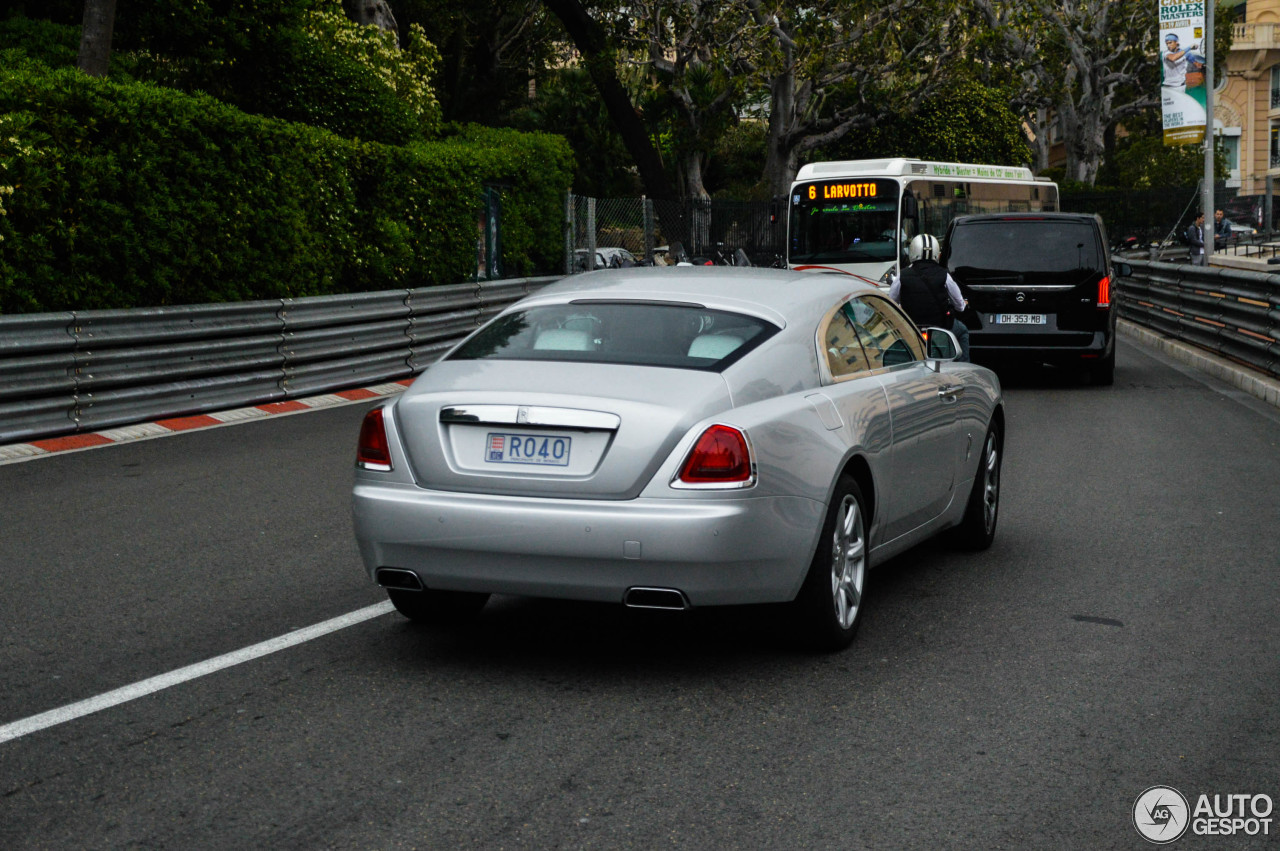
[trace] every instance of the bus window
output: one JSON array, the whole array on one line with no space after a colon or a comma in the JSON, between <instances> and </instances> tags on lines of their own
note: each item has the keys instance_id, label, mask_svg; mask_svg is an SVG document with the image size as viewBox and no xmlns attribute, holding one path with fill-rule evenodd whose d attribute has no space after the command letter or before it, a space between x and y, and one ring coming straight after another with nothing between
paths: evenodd
<instances>
[{"instance_id":1,"label":"bus window","mask_svg":"<svg viewBox=\"0 0 1280 851\"><path fill-rule=\"evenodd\" d=\"M944 234L951 220L961 215L987 213L1053 211L1056 207L1056 191L1052 184L981 182L956 183L934 180L914 180L907 186L920 200L919 231L937 236Z\"/></svg>"},{"instance_id":2,"label":"bus window","mask_svg":"<svg viewBox=\"0 0 1280 851\"><path fill-rule=\"evenodd\" d=\"M898 233L899 183L892 179L849 178L797 184L791 198L789 263L843 263L894 262L898 259L900 242Z\"/></svg>"}]
</instances>

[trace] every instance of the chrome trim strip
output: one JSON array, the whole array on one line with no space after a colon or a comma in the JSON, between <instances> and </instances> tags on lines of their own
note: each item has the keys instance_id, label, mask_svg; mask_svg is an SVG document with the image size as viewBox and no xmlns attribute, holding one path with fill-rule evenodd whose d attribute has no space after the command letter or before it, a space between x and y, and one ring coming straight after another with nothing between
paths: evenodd
<instances>
[{"instance_id":1,"label":"chrome trim strip","mask_svg":"<svg viewBox=\"0 0 1280 851\"><path fill-rule=\"evenodd\" d=\"M632 586L625 591L623 597L623 604L630 608L662 610L672 611L689 609L690 605L684 593L678 589L641 586ZM662 605L631 602L630 598L634 592L638 592L642 595L674 596L678 601L678 605Z\"/></svg>"},{"instance_id":2,"label":"chrome trim strip","mask_svg":"<svg viewBox=\"0 0 1280 851\"><path fill-rule=\"evenodd\" d=\"M1039 285L971 284L967 284L966 288L973 291L982 292L999 292L1006 291L1015 292L1019 291L1026 292L1054 292L1074 290L1079 285Z\"/></svg>"},{"instance_id":3,"label":"chrome trim strip","mask_svg":"<svg viewBox=\"0 0 1280 851\"><path fill-rule=\"evenodd\" d=\"M457 405L443 407L439 414L439 422L446 424L475 424L563 428L572 429L617 431L621 421L618 415L604 412L550 407L506 405Z\"/></svg>"}]
</instances>

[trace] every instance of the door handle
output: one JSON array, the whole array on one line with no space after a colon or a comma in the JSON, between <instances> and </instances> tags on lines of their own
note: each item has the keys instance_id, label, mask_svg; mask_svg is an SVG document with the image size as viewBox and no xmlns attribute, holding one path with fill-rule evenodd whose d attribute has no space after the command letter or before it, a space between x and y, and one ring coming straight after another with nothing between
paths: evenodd
<instances>
[{"instance_id":1,"label":"door handle","mask_svg":"<svg viewBox=\"0 0 1280 851\"><path fill-rule=\"evenodd\" d=\"M953 399L964 393L965 389L964 385L944 385L938 389L937 393L940 398L948 398Z\"/></svg>"}]
</instances>

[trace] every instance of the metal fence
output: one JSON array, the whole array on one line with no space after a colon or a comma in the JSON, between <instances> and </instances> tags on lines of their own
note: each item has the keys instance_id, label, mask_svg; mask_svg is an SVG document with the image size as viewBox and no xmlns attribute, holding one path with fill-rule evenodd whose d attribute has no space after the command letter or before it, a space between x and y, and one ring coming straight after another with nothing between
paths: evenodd
<instances>
[{"instance_id":1,"label":"metal fence","mask_svg":"<svg viewBox=\"0 0 1280 851\"><path fill-rule=\"evenodd\" d=\"M1135 269L1132 277L1119 279L1118 295L1121 315L1167 336L1188 342L1275 377L1280 377L1280 275L1239 270L1136 260L1125 260Z\"/></svg>"},{"instance_id":2,"label":"metal fence","mask_svg":"<svg viewBox=\"0 0 1280 851\"><path fill-rule=\"evenodd\" d=\"M147 420L284 400L368 383L403 378L420 372L455 342L509 304L557 278L528 278L471 284L311 298L140 309L36 314L0 317L0 444L113 427Z\"/></svg>"},{"instance_id":3,"label":"metal fence","mask_svg":"<svg viewBox=\"0 0 1280 851\"><path fill-rule=\"evenodd\" d=\"M566 204L565 270L570 273L589 270L599 264L591 261L598 249L624 248L640 262L653 263L655 253L664 253L679 242L689 257L713 258L719 253L731 256L737 248L744 250L753 264L766 266L783 257L785 251L786 223L779 203L688 199L671 201L640 198L599 199L569 194Z\"/></svg>"},{"instance_id":4,"label":"metal fence","mask_svg":"<svg viewBox=\"0 0 1280 851\"><path fill-rule=\"evenodd\" d=\"M53 313L0 317L0 444L114 427L153 419L285 400L375 382L404 378L420 372L460 338L517 299L556 279L531 278L482 283L314 298L130 310ZM1119 305L1123 317L1280 378L1280 275L1131 259L1134 275L1118 282Z\"/></svg>"}]
</instances>

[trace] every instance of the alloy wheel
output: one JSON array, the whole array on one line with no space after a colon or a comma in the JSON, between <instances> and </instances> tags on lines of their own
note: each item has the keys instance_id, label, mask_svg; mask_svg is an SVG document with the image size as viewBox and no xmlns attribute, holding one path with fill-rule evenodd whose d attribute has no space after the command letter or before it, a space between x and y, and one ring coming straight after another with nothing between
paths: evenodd
<instances>
[{"instance_id":1,"label":"alloy wheel","mask_svg":"<svg viewBox=\"0 0 1280 851\"><path fill-rule=\"evenodd\" d=\"M841 629L849 629L856 620L861 601L866 571L866 545L861 510L853 494L846 494L841 502L832 544L832 598L837 621Z\"/></svg>"},{"instance_id":2,"label":"alloy wheel","mask_svg":"<svg viewBox=\"0 0 1280 851\"><path fill-rule=\"evenodd\" d=\"M988 434L984 455L983 490L984 529L988 532L994 527L998 511L1000 467L999 450L996 434L992 432Z\"/></svg>"}]
</instances>

